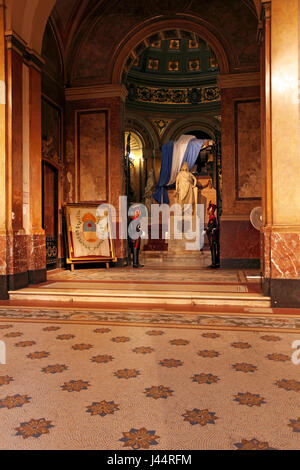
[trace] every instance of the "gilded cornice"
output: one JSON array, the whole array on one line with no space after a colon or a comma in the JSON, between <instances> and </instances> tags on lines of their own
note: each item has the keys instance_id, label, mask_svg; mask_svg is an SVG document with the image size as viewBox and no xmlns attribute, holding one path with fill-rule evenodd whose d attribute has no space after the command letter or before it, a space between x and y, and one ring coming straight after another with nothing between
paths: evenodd
<instances>
[{"instance_id":1,"label":"gilded cornice","mask_svg":"<svg viewBox=\"0 0 300 470\"><path fill-rule=\"evenodd\" d=\"M129 90L128 101L133 102L146 104L173 105L196 105L220 102L220 90L216 85L188 88L187 87L181 88L158 87L140 86L133 84L128 85Z\"/></svg>"}]
</instances>

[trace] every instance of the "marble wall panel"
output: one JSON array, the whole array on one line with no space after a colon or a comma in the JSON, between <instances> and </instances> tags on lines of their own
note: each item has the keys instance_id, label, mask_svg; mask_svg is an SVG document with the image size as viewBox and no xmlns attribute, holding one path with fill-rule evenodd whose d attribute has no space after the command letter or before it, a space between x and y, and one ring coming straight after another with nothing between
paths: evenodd
<instances>
[{"instance_id":1,"label":"marble wall panel","mask_svg":"<svg viewBox=\"0 0 300 470\"><path fill-rule=\"evenodd\" d=\"M78 196L79 202L107 202L108 198L108 130L107 125L108 115L107 111L84 111L78 112L77 119L77 152L78 184Z\"/></svg>"},{"instance_id":2,"label":"marble wall panel","mask_svg":"<svg viewBox=\"0 0 300 470\"><path fill-rule=\"evenodd\" d=\"M7 255L8 253L7 261L8 259L7 266L7 274L14 274L23 273L27 272L28 268L27 249L27 236L24 234L19 234L15 233L12 235L7 237Z\"/></svg>"},{"instance_id":3,"label":"marble wall panel","mask_svg":"<svg viewBox=\"0 0 300 470\"><path fill-rule=\"evenodd\" d=\"M271 238L271 275L272 279L300 279L300 233L285 233L273 232Z\"/></svg>"},{"instance_id":4,"label":"marble wall panel","mask_svg":"<svg viewBox=\"0 0 300 470\"><path fill-rule=\"evenodd\" d=\"M6 275L7 271L7 267L6 248L6 243L7 245L6 239L6 235L1 235L0 238L0 275Z\"/></svg>"},{"instance_id":5,"label":"marble wall panel","mask_svg":"<svg viewBox=\"0 0 300 470\"><path fill-rule=\"evenodd\" d=\"M236 186L236 195L237 199L261 199L261 137L260 114L260 100L248 100L246 101L235 101L235 118L236 140L235 144Z\"/></svg>"},{"instance_id":6,"label":"marble wall panel","mask_svg":"<svg viewBox=\"0 0 300 470\"><path fill-rule=\"evenodd\" d=\"M46 248L45 235L27 235L27 244L28 266L28 270L33 271L47 268L46 267Z\"/></svg>"},{"instance_id":7,"label":"marble wall panel","mask_svg":"<svg viewBox=\"0 0 300 470\"><path fill-rule=\"evenodd\" d=\"M221 219L220 236L220 241L221 259L260 259L260 232L254 229L250 222L246 220L228 220L222 221Z\"/></svg>"},{"instance_id":8,"label":"marble wall panel","mask_svg":"<svg viewBox=\"0 0 300 470\"><path fill-rule=\"evenodd\" d=\"M259 126L258 105L257 101L260 95L260 87L240 87L234 88L222 89L222 160L223 182L222 194L223 196L223 215L241 215L249 217L252 209L256 206L260 206L260 199L253 199L248 197L254 195L253 186L257 195L258 185L255 184L246 189L247 178L255 180L255 175L252 175L251 170L252 166L259 167L260 153L260 148L258 151L259 136L260 130ZM248 198L241 198L237 189L237 180L239 181L238 185L245 185L244 189ZM255 155L255 165L253 162L253 155ZM251 172L247 177L247 171ZM249 124L249 131L246 130ZM249 117L251 120L247 123ZM238 126L240 126L240 133Z\"/></svg>"},{"instance_id":9,"label":"marble wall panel","mask_svg":"<svg viewBox=\"0 0 300 470\"><path fill-rule=\"evenodd\" d=\"M271 235L269 231L266 231L261 233L261 253L262 267L262 271L264 275L264 277L269 279L271 276Z\"/></svg>"}]
</instances>

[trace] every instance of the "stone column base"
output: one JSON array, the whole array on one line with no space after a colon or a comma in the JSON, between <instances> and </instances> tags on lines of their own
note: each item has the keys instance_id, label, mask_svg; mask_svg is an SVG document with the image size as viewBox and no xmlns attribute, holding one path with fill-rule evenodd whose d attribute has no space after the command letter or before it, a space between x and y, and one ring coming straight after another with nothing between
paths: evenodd
<instances>
[{"instance_id":1,"label":"stone column base","mask_svg":"<svg viewBox=\"0 0 300 470\"><path fill-rule=\"evenodd\" d=\"M1 263L0 278L0 299L4 300L8 298L8 291L13 290L17 290L28 286L28 284L38 284L46 281L46 258L45 237L44 233L28 235L24 233L17 232L7 235L0 236L0 259Z\"/></svg>"},{"instance_id":2,"label":"stone column base","mask_svg":"<svg viewBox=\"0 0 300 470\"><path fill-rule=\"evenodd\" d=\"M300 279L264 279L264 295L271 297L271 304L273 308L300 308Z\"/></svg>"},{"instance_id":3,"label":"stone column base","mask_svg":"<svg viewBox=\"0 0 300 470\"><path fill-rule=\"evenodd\" d=\"M300 233L295 230L294 232L289 232L287 227L280 228L268 227L262 233L264 288L264 294L270 296L273 307L288 308L300 308Z\"/></svg>"}]
</instances>

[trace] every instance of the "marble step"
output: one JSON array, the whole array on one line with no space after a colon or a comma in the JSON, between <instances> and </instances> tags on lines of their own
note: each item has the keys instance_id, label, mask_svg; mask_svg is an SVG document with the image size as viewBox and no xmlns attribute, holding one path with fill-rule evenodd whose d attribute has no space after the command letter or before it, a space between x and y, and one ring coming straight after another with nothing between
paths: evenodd
<instances>
[{"instance_id":1,"label":"marble step","mask_svg":"<svg viewBox=\"0 0 300 470\"><path fill-rule=\"evenodd\" d=\"M127 306L151 304L170 305L213 305L243 306L252 307L259 307L263 308L271 306L270 298L255 293L243 292L228 292L212 291L207 291L203 290L199 292L186 288L186 290L161 289L159 290L152 286L151 287L144 285L139 290L131 288L118 288L113 289L105 287L89 288L48 288L44 286L36 287L31 287L9 292L9 300L28 301L67 302L105 304L123 303Z\"/></svg>"}]
</instances>

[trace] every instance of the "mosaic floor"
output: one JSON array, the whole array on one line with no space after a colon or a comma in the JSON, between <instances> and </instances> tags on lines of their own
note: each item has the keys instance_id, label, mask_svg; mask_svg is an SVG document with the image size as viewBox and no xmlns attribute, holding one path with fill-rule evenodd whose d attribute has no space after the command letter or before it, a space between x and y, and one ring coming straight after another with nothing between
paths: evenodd
<instances>
[{"instance_id":1,"label":"mosaic floor","mask_svg":"<svg viewBox=\"0 0 300 470\"><path fill-rule=\"evenodd\" d=\"M300 333L210 330L154 327L111 326L59 323L20 323L3 320L0 324L0 339L6 342L8 363L0 366L0 449L118 449L122 450L145 449L155 450L230 449L300 449L300 365L295 365L291 359L293 352L292 343L300 338Z\"/></svg>"},{"instance_id":2,"label":"mosaic floor","mask_svg":"<svg viewBox=\"0 0 300 470\"><path fill-rule=\"evenodd\" d=\"M128 309L118 310L93 308L75 308L67 307L63 308L43 307L24 307L11 306L7 307L0 307L0 329L3 322L9 320L13 320L21 322L47 322L59 323L104 325L127 326L160 326L172 328L210 329L214 329L262 331L266 330L271 331L287 332L300 331L300 312L292 314L277 315L272 309L246 308L241 309L242 311L234 313L215 312L213 313L208 310L194 313L184 312L179 313L150 310L140 311L128 311Z\"/></svg>"},{"instance_id":3,"label":"mosaic floor","mask_svg":"<svg viewBox=\"0 0 300 470\"><path fill-rule=\"evenodd\" d=\"M292 449L300 449L300 352L292 348L294 341L300 340L300 311L278 311L271 308L208 305L184 307L177 305L146 305L142 308L131 304L100 305L36 301L33 296L29 301L13 300L0 302L0 340L6 344L6 364L0 364L0 449L82 449L117 450ZM187 289L221 295L222 292L245 296L260 291L258 271L213 271L198 267L196 259L189 264L177 258L176 263L148 260L145 268L139 271L131 268L58 270L48 273L48 282L40 287L54 293L60 287L67 290L116 289L157 289L183 292Z\"/></svg>"}]
</instances>

